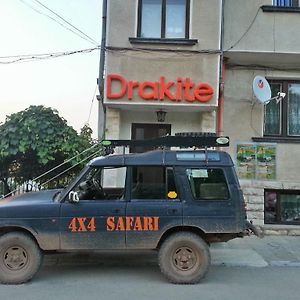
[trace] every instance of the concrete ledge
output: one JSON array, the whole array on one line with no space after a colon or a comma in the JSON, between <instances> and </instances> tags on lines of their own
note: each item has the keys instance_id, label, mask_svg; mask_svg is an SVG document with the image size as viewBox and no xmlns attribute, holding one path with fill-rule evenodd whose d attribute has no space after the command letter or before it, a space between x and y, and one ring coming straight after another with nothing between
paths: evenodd
<instances>
[{"instance_id":1,"label":"concrete ledge","mask_svg":"<svg viewBox=\"0 0 300 300\"><path fill-rule=\"evenodd\" d=\"M264 225L260 227L263 231L265 235L281 235L296 236L300 236L300 224L299 226L291 225Z\"/></svg>"}]
</instances>

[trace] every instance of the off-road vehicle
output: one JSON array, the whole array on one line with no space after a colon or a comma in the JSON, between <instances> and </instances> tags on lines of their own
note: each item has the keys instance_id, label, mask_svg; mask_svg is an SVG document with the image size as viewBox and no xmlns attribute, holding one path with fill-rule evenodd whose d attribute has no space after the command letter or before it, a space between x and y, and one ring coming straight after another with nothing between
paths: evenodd
<instances>
[{"instance_id":1,"label":"off-road vehicle","mask_svg":"<svg viewBox=\"0 0 300 300\"><path fill-rule=\"evenodd\" d=\"M198 137L171 136L145 141L116 140L102 142L108 155L93 159L76 179L66 189L56 190L47 190L0 199L0 282L5 283L22 283L31 279L41 266L43 254L53 252L132 249L133 250L157 250L160 269L171 283L198 283L208 271L211 261L209 247L210 243L227 241L256 231L254 226L247 221L243 196L231 158L226 152L215 150L208 150L209 147L226 147L229 143L229 138L207 135ZM142 147L157 146L161 148L143 153L110 154L116 146ZM179 149L183 147L190 149Z\"/></svg>"}]
</instances>

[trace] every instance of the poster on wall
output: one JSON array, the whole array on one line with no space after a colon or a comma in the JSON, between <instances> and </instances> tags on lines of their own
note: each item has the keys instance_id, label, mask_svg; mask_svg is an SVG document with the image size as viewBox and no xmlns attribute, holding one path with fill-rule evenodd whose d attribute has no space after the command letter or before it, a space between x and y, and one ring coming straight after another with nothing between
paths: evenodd
<instances>
[{"instance_id":1,"label":"poster on wall","mask_svg":"<svg viewBox=\"0 0 300 300\"><path fill-rule=\"evenodd\" d=\"M239 178L243 179L256 180L276 180L276 144L247 143L238 143L236 149L236 159L237 163L236 165L237 171Z\"/></svg>"}]
</instances>

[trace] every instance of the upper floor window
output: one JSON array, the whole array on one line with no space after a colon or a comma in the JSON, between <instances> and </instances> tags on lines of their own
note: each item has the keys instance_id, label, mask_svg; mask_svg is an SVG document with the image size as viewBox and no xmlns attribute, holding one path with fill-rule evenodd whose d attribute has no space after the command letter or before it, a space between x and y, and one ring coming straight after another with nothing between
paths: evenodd
<instances>
[{"instance_id":1,"label":"upper floor window","mask_svg":"<svg viewBox=\"0 0 300 300\"><path fill-rule=\"evenodd\" d=\"M143 38L165 38L169 39L176 38L189 38L189 20L190 0L139 0L138 25L138 37Z\"/></svg>"},{"instance_id":2,"label":"upper floor window","mask_svg":"<svg viewBox=\"0 0 300 300\"><path fill-rule=\"evenodd\" d=\"M299 7L300 1L298 0L274 0L273 3L273 5L277 6L288 7Z\"/></svg>"},{"instance_id":3,"label":"upper floor window","mask_svg":"<svg viewBox=\"0 0 300 300\"><path fill-rule=\"evenodd\" d=\"M274 99L265 106L264 119L264 136L281 137L300 137L300 82L292 81L274 81L270 82L272 93L272 97L276 96L278 92L285 92L286 96L283 100L277 103Z\"/></svg>"}]
</instances>

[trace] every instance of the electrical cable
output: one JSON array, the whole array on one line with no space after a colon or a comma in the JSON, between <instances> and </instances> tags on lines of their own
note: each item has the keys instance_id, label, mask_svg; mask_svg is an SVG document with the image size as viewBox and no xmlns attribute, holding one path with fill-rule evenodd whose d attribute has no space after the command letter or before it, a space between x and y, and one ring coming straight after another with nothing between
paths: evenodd
<instances>
[{"instance_id":1,"label":"electrical cable","mask_svg":"<svg viewBox=\"0 0 300 300\"><path fill-rule=\"evenodd\" d=\"M96 94L98 87L98 85L96 85L92 99L89 112L88 118L86 124L89 124L90 119L93 105Z\"/></svg>"},{"instance_id":2,"label":"electrical cable","mask_svg":"<svg viewBox=\"0 0 300 300\"><path fill-rule=\"evenodd\" d=\"M66 164L70 162L81 155L87 152L100 145L100 143L97 143L95 144L89 148L86 149L80 153L67 160L55 167L36 177L31 180L32 181L36 181L41 178L52 172L60 167L61 167ZM3 196L6 197L12 194L17 191L18 191L19 188L16 189L5 195Z\"/></svg>"},{"instance_id":3,"label":"electrical cable","mask_svg":"<svg viewBox=\"0 0 300 300\"><path fill-rule=\"evenodd\" d=\"M224 50L224 52L226 52L232 49L237 45L239 44L239 43L246 35L250 30L255 22L261 8L262 7L259 7L255 15L255 16L246 30L242 35L233 45L228 48L229 49Z\"/></svg>"},{"instance_id":4,"label":"electrical cable","mask_svg":"<svg viewBox=\"0 0 300 300\"><path fill-rule=\"evenodd\" d=\"M93 153L82 160L76 164L72 166L58 174L48 180L40 185L41 187L45 185L58 177L69 171L85 161L92 158L94 156L99 152L97 151Z\"/></svg>"},{"instance_id":5,"label":"electrical cable","mask_svg":"<svg viewBox=\"0 0 300 300\"><path fill-rule=\"evenodd\" d=\"M15 58L15 59L7 61L0 61L0 64L9 64L26 62L30 62L40 60L51 59L65 56L69 56L75 54L89 53L94 51L96 50L100 50L100 47L94 47L96 48L91 48L87 49L77 50L62 52L53 53L41 54L29 55L31 54L26 55L14 56L6 56L0 57L0 58L5 59L11 58Z\"/></svg>"},{"instance_id":6,"label":"electrical cable","mask_svg":"<svg viewBox=\"0 0 300 300\"><path fill-rule=\"evenodd\" d=\"M99 45L99 43L92 38L76 27L69 22L64 18L62 17L58 14L45 5L39 1L37 0L33 0L43 7L51 12L62 20L76 30L82 34L97 45Z\"/></svg>"},{"instance_id":7,"label":"electrical cable","mask_svg":"<svg viewBox=\"0 0 300 300\"><path fill-rule=\"evenodd\" d=\"M93 40L90 40L79 34L70 28L66 27L65 25L58 21L54 18L47 14L42 12L34 7L23 0L18 0L22 3L36 12L50 19L58 24L67 30L68 30L74 34L94 45L96 45L98 46L99 44Z\"/></svg>"}]
</instances>

